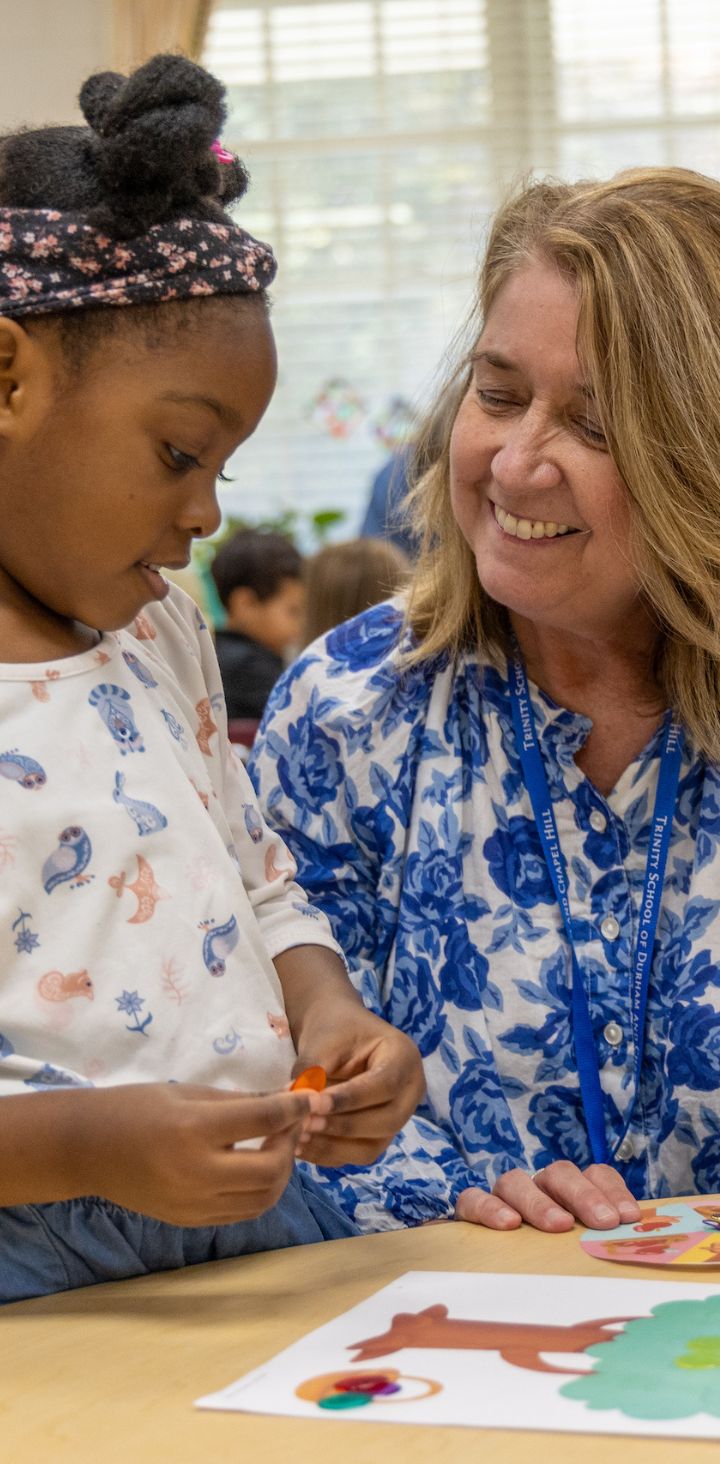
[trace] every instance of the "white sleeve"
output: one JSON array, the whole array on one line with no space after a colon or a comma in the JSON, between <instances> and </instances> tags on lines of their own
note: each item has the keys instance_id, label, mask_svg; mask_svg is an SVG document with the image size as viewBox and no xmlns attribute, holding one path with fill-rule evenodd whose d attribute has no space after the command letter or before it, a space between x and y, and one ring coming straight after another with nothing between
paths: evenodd
<instances>
[{"instance_id":1,"label":"white sleeve","mask_svg":"<svg viewBox=\"0 0 720 1464\"><path fill-rule=\"evenodd\" d=\"M208 761L208 772L231 832L240 875L271 959L297 945L319 945L336 952L344 962L343 952L333 937L328 918L314 905L294 879L296 863L280 836L271 830L262 815L251 780L228 740L227 715L220 673L211 634L193 601L174 585L163 605L146 609L158 631L164 653L181 684L193 670L195 681L199 672L218 736L212 738L213 754ZM189 655L196 665L188 665Z\"/></svg>"}]
</instances>

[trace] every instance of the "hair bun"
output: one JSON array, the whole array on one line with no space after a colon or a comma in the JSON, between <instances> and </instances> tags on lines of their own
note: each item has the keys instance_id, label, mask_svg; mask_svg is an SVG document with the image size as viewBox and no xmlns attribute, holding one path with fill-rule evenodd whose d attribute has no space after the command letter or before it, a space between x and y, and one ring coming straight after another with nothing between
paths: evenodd
<instances>
[{"instance_id":1,"label":"hair bun","mask_svg":"<svg viewBox=\"0 0 720 1464\"><path fill-rule=\"evenodd\" d=\"M121 233L139 233L180 214L222 217L222 205L242 196L249 180L241 163L221 164L210 149L226 118L225 89L215 77L183 56L165 53L152 58L127 78L108 71L89 77L80 91L80 107L95 136L97 171L104 203L95 211L96 222Z\"/></svg>"},{"instance_id":2,"label":"hair bun","mask_svg":"<svg viewBox=\"0 0 720 1464\"><path fill-rule=\"evenodd\" d=\"M83 84L78 98L81 111L90 127L97 133L102 134L111 103L126 80L121 74L108 71L92 75Z\"/></svg>"}]
</instances>

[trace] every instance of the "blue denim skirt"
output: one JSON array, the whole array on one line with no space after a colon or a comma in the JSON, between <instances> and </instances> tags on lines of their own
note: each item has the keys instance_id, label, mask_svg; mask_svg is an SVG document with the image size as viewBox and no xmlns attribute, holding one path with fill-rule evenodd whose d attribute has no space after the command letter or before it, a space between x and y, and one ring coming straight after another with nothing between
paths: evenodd
<instances>
[{"instance_id":1,"label":"blue denim skirt","mask_svg":"<svg viewBox=\"0 0 720 1464\"><path fill-rule=\"evenodd\" d=\"M311 1179L296 1170L277 1205L256 1219L218 1227L177 1227L123 1208L96 1196L65 1201L0 1209L0 1303L7 1303L115 1280L268 1250L358 1235L357 1227L333 1205Z\"/></svg>"}]
</instances>

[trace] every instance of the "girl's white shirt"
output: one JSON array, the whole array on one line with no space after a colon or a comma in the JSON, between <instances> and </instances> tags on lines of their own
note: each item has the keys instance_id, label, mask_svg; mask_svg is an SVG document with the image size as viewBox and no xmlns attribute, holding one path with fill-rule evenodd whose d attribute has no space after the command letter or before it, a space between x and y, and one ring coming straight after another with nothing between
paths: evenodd
<instances>
[{"instance_id":1,"label":"girl's white shirt","mask_svg":"<svg viewBox=\"0 0 720 1464\"><path fill-rule=\"evenodd\" d=\"M174 585L165 601L147 607L129 630L104 635L96 649L51 664L0 665L0 971L0 1095L64 1086L155 1081L195 1082L254 1092L286 1085L295 1055L273 958L293 946L314 944L338 951L327 921L294 881L295 863L282 841L263 821L250 781L227 741L225 705L211 636L195 604Z\"/></svg>"}]
</instances>

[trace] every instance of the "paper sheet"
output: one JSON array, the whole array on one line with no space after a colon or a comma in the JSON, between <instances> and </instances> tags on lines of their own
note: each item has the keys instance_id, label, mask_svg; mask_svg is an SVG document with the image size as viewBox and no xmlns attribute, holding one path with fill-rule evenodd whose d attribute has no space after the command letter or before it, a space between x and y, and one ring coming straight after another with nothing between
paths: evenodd
<instances>
[{"instance_id":1,"label":"paper sheet","mask_svg":"<svg viewBox=\"0 0 720 1464\"><path fill-rule=\"evenodd\" d=\"M412 1271L307 1336L222 1391L197 1400L197 1407L370 1423L403 1423L720 1439L720 1293L714 1285L597 1278Z\"/></svg>"}]
</instances>

